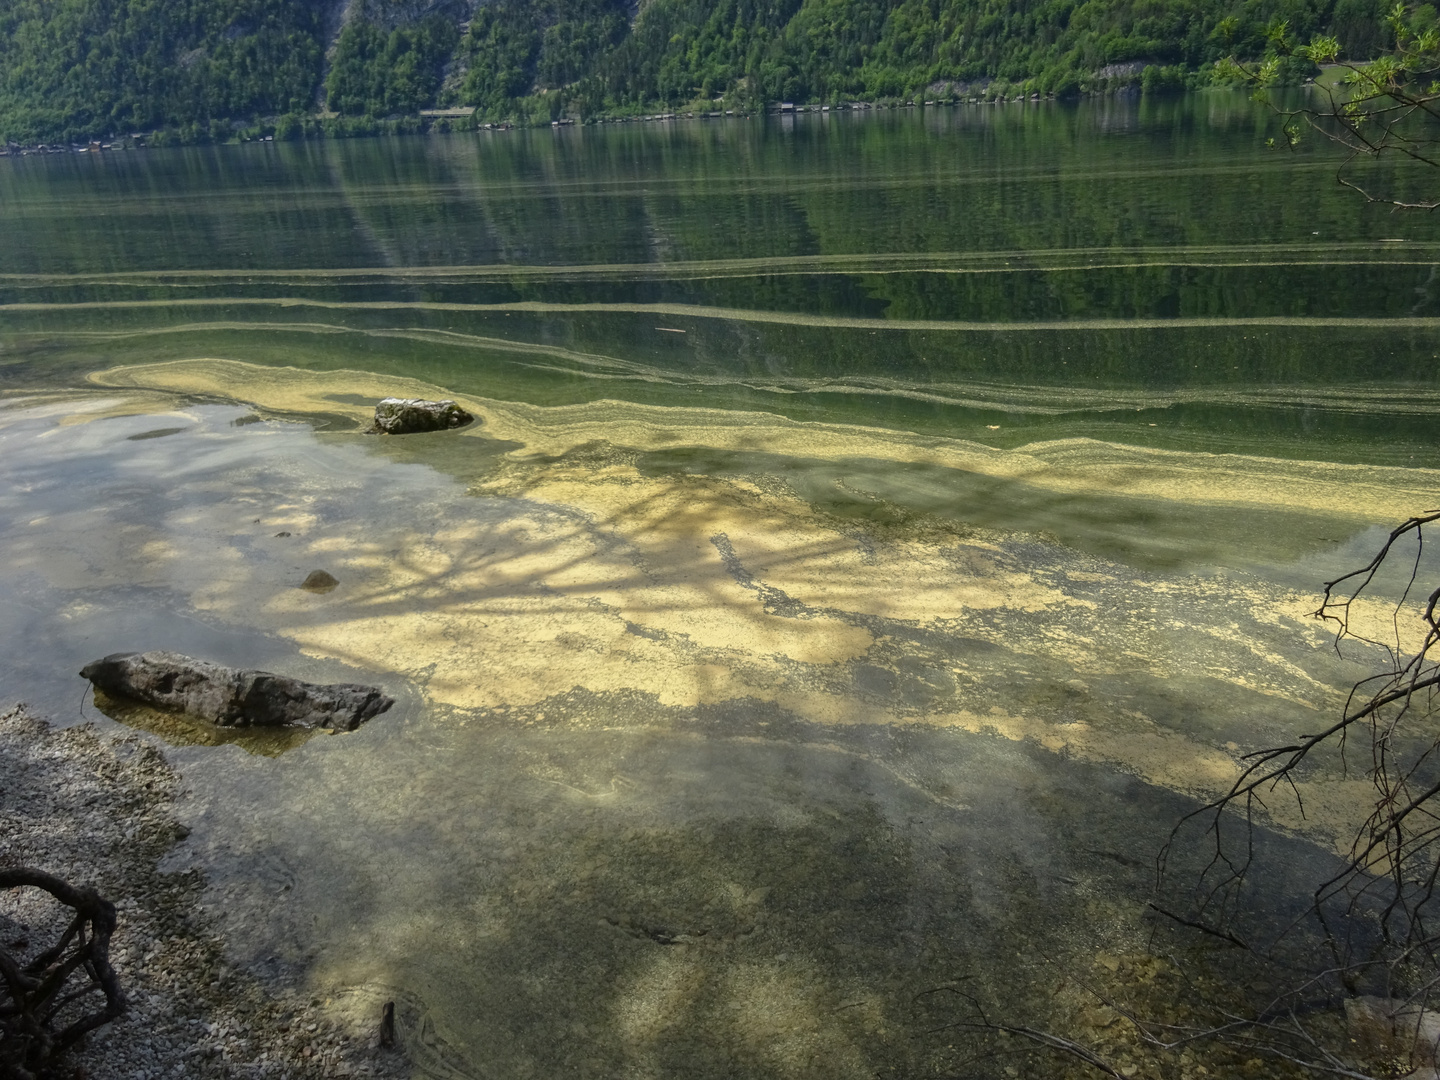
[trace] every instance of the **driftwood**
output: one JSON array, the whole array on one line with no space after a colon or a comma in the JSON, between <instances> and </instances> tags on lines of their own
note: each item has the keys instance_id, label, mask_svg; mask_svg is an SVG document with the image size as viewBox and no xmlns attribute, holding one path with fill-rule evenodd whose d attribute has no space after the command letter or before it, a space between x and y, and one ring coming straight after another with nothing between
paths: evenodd
<instances>
[{"instance_id":1,"label":"driftwood","mask_svg":"<svg viewBox=\"0 0 1440 1080\"><path fill-rule=\"evenodd\" d=\"M332 728L349 731L390 708L394 701L377 687L349 684L318 685L262 671L233 669L170 652L113 654L88 665L79 673L109 695L141 701L165 710L186 712L222 726L296 726Z\"/></svg>"},{"instance_id":2,"label":"driftwood","mask_svg":"<svg viewBox=\"0 0 1440 1080\"><path fill-rule=\"evenodd\" d=\"M90 887L76 887L44 871L26 867L0 868L0 889L27 887L42 889L76 913L57 943L24 963L0 945L0 1075L27 1080L43 1075L56 1058L88 1032L126 1013L127 1003L108 959L109 942L117 921L115 906ZM103 1008L90 1008L85 999L97 992L104 997Z\"/></svg>"}]
</instances>

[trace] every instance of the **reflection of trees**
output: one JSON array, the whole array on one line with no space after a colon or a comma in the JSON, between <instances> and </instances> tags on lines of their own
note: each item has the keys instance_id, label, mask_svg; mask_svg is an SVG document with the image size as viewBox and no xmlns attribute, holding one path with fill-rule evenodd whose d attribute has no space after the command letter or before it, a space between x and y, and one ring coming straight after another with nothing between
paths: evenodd
<instances>
[{"instance_id":1,"label":"reflection of trees","mask_svg":"<svg viewBox=\"0 0 1440 1080\"><path fill-rule=\"evenodd\" d=\"M1295 172L1285 161L1256 158L1253 104L1226 96L1124 106L1107 100L1064 109L971 109L921 116L807 117L792 127L707 123L479 134L465 139L347 140L131 156L116 166L103 195L58 172L78 162L46 163L64 211L8 214L14 272L89 268L116 275L111 281L0 282L5 299L71 301L215 297L219 311L187 315L199 323L237 317L222 306L226 296L507 303L524 301L694 304L733 309L969 322L1113 320L1130 328L946 335L836 331L704 320L683 340L659 341L647 316L327 312L325 318L359 329L412 325L539 341L681 369L689 367L799 374L871 370L925 381L954 373L1022 382L1169 384L1428 379L1433 357L1428 326L1235 327L1236 317L1430 317L1436 309L1429 247L1332 242L1334 231L1361 238L1377 228L1364 206L1324 182L1293 200ZM39 190L0 174L0 205L30 206ZM465 350L435 346L456 374L475 369ZM365 280L303 271L368 267L378 271ZM179 314L126 313L136 327L179 319ZM159 279L144 269L188 265L196 272ZM1165 327L1175 318L1214 319L1215 327ZM123 213L125 229L98 229L96 219ZM1112 135L1119 115L1144 138ZM430 279L387 273L435 267ZM291 268L293 278L242 276Z\"/></svg>"}]
</instances>

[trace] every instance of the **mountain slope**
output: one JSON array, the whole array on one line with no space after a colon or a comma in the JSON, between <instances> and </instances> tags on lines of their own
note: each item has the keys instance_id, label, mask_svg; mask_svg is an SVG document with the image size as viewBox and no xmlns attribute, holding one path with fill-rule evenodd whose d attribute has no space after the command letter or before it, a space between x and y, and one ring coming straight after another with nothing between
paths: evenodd
<instances>
[{"instance_id":1,"label":"mountain slope","mask_svg":"<svg viewBox=\"0 0 1440 1080\"><path fill-rule=\"evenodd\" d=\"M411 116L429 106L478 106L481 119L548 118L677 107L754 108L770 102L910 97L938 84L987 84L1061 95L1133 79L1147 66L1151 85L1177 85L1222 54L1262 55L1267 27L1282 19L1301 40L1316 32L1335 32L1353 55L1368 56L1384 46L1377 0L650 0L637 10L625 0L495 0L475 8L403 6L383 0L338 9L326 0L0 0L0 139L31 143L165 128L182 141L226 138L249 123L284 115L282 135L318 128L317 103L334 113L331 130L371 130L378 119ZM1434 23L1436 9L1427 3L1415 15L1418 24Z\"/></svg>"}]
</instances>

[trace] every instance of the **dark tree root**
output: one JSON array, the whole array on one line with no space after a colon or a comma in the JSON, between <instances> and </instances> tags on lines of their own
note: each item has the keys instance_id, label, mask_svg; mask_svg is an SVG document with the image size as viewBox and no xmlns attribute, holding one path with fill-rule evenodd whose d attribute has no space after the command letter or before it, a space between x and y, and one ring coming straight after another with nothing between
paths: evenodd
<instances>
[{"instance_id":1,"label":"dark tree root","mask_svg":"<svg viewBox=\"0 0 1440 1080\"><path fill-rule=\"evenodd\" d=\"M108 957L109 942L117 923L116 907L91 887L76 887L44 871L26 867L0 868L0 889L29 887L41 889L76 913L57 943L24 964L0 944L0 1075L17 1080L34 1080L43 1077L60 1056L88 1032L124 1014L128 1006ZM105 1004L96 1010L86 998L99 991Z\"/></svg>"}]
</instances>

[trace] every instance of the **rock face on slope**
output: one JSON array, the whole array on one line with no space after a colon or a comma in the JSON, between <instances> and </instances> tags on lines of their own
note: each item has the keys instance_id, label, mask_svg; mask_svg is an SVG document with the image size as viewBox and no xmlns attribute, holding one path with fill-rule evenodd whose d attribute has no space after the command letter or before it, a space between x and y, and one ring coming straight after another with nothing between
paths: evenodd
<instances>
[{"instance_id":1,"label":"rock face on slope","mask_svg":"<svg viewBox=\"0 0 1440 1080\"><path fill-rule=\"evenodd\" d=\"M394 700L375 687L352 684L317 685L262 671L229 668L171 652L115 653L86 666L79 674L107 694L134 699L162 709L185 712L223 726L303 726L351 730L391 707Z\"/></svg>"},{"instance_id":2,"label":"rock face on slope","mask_svg":"<svg viewBox=\"0 0 1440 1080\"><path fill-rule=\"evenodd\" d=\"M473 422L474 417L451 400L432 401L418 399L385 398L375 407L374 431L383 434L404 434L444 430L461 427Z\"/></svg>"}]
</instances>

